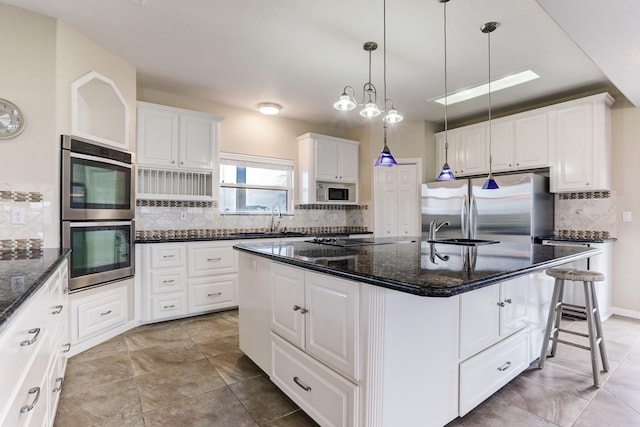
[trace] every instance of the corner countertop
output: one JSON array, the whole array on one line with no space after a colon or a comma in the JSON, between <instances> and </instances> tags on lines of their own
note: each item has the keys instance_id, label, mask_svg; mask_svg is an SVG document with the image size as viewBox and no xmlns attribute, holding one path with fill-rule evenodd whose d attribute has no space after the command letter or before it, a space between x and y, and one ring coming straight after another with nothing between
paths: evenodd
<instances>
[{"instance_id":1,"label":"corner countertop","mask_svg":"<svg viewBox=\"0 0 640 427\"><path fill-rule=\"evenodd\" d=\"M296 266L340 277L425 297L448 297L480 288L499 282L601 253L601 249L583 247L553 246L530 243L498 243L472 247L437 243L432 244L417 238L389 238L375 239L376 245L343 248L308 242L241 243L233 247L238 250Z\"/></svg>"},{"instance_id":2,"label":"corner countertop","mask_svg":"<svg viewBox=\"0 0 640 427\"><path fill-rule=\"evenodd\" d=\"M24 259L0 260L0 332L3 331L8 322L24 302L28 300L47 280L69 254L70 249L43 249L40 258Z\"/></svg>"},{"instance_id":3,"label":"corner countertop","mask_svg":"<svg viewBox=\"0 0 640 427\"><path fill-rule=\"evenodd\" d=\"M194 237L189 234L179 233L170 234L168 238L159 235L145 238L138 237L135 241L136 244L165 243L191 242L214 241L241 241L260 239L276 239L299 238L328 237L347 237L351 235L373 235L372 231L354 231L350 232L328 232L322 233L286 232L276 235L264 232L261 236L261 232L241 232L203 237Z\"/></svg>"}]
</instances>

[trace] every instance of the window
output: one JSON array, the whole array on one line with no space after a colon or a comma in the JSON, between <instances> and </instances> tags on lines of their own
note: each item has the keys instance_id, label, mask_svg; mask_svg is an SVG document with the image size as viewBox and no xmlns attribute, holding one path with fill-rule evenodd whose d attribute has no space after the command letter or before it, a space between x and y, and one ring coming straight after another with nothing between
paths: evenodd
<instances>
[{"instance_id":1,"label":"window","mask_svg":"<svg viewBox=\"0 0 640 427\"><path fill-rule=\"evenodd\" d=\"M279 205L282 212L292 213L293 203L293 161L280 159L225 153L220 154L220 209L222 213L270 213L274 205Z\"/></svg>"}]
</instances>

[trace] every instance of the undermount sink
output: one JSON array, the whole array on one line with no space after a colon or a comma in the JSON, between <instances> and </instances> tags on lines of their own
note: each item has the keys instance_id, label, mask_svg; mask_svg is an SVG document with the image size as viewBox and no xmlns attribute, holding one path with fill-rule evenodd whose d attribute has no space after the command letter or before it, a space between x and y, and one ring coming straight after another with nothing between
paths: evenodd
<instances>
[{"instance_id":1,"label":"undermount sink","mask_svg":"<svg viewBox=\"0 0 640 427\"><path fill-rule=\"evenodd\" d=\"M308 235L301 232L279 231L275 231L273 232L245 232L233 233L232 236L242 237L247 238L270 237L305 237Z\"/></svg>"},{"instance_id":2,"label":"undermount sink","mask_svg":"<svg viewBox=\"0 0 640 427\"><path fill-rule=\"evenodd\" d=\"M474 246L499 243L499 241L491 240L474 239L458 238L446 238L444 239L428 240L429 243L434 243L455 245Z\"/></svg>"}]
</instances>

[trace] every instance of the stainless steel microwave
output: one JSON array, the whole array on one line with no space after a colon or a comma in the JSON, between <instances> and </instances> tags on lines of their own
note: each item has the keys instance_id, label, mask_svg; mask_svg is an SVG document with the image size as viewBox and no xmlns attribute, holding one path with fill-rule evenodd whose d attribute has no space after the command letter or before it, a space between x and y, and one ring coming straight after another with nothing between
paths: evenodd
<instances>
[{"instance_id":1,"label":"stainless steel microwave","mask_svg":"<svg viewBox=\"0 0 640 427\"><path fill-rule=\"evenodd\" d=\"M348 187L343 185L339 185L318 184L316 189L317 195L317 200L320 202L350 202L350 193L351 189Z\"/></svg>"}]
</instances>

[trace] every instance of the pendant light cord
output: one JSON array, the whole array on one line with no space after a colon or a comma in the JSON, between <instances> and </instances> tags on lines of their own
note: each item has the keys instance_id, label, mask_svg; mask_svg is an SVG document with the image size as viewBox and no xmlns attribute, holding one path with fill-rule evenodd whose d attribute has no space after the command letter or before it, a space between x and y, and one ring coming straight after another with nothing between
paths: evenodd
<instances>
[{"instance_id":1,"label":"pendant light cord","mask_svg":"<svg viewBox=\"0 0 640 427\"><path fill-rule=\"evenodd\" d=\"M488 108L489 118L489 175L491 178L492 170L492 143L491 106L492 102L491 101L491 40L490 42L491 34L491 30L486 34L488 34L488 93L488 100L489 104Z\"/></svg>"},{"instance_id":2,"label":"pendant light cord","mask_svg":"<svg viewBox=\"0 0 640 427\"><path fill-rule=\"evenodd\" d=\"M448 163L448 103L448 92L447 69L447 15L446 10L447 4L445 1L444 6L444 78L445 100L445 113L444 117L445 133L445 163L449 164Z\"/></svg>"},{"instance_id":3,"label":"pendant light cord","mask_svg":"<svg viewBox=\"0 0 640 427\"><path fill-rule=\"evenodd\" d=\"M383 0L383 94L384 98L383 105L383 110L386 114L387 91L386 68L386 0ZM387 119L383 118L384 147L387 148Z\"/></svg>"}]
</instances>

